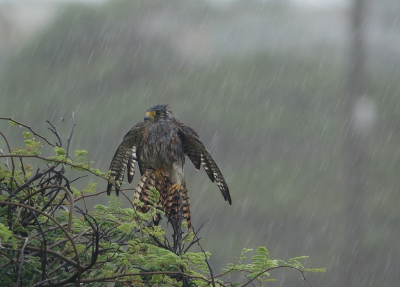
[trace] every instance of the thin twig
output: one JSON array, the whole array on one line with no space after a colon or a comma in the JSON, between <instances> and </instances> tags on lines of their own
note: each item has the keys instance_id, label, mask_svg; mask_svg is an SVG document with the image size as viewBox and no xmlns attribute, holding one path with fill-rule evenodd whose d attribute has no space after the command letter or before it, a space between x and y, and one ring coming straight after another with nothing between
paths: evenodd
<instances>
[{"instance_id":1,"label":"thin twig","mask_svg":"<svg viewBox=\"0 0 400 287\"><path fill-rule=\"evenodd\" d=\"M7 257L7 258L11 261L0 266L0 268L4 268L10 264L10 262L14 264L15 268L16 271L18 269L18 265L16 261L10 256L6 253L0 250L0 254L3 256ZM0 243L0 247L1 249L1 245Z\"/></svg>"},{"instance_id":2,"label":"thin twig","mask_svg":"<svg viewBox=\"0 0 400 287\"><path fill-rule=\"evenodd\" d=\"M39 282L32 286L30 287L43 286L42 284L56 279L60 276L55 276L57 277L49 278Z\"/></svg>"},{"instance_id":3,"label":"thin twig","mask_svg":"<svg viewBox=\"0 0 400 287\"><path fill-rule=\"evenodd\" d=\"M5 162L4 165L8 168L6 169L10 169L9 165L8 164L8 160L9 159L5 158ZM0 149L0 153L1 155L5 155L5 154L2 149Z\"/></svg>"},{"instance_id":4,"label":"thin twig","mask_svg":"<svg viewBox=\"0 0 400 287\"><path fill-rule=\"evenodd\" d=\"M57 123L55 126L48 120L45 121L52 127L50 128L48 127L49 130L56 136L59 143L59 144L56 145L60 147L62 146L62 141L60 136L57 130L57 127L61 120L63 120L63 118L61 118Z\"/></svg>"},{"instance_id":5,"label":"thin twig","mask_svg":"<svg viewBox=\"0 0 400 287\"><path fill-rule=\"evenodd\" d=\"M69 212L69 216L67 230L69 232L71 232L72 224L73 213L74 207L74 201L72 193L65 187L60 185L54 185L53 188L58 188L64 190L68 197L69 197L70 205Z\"/></svg>"},{"instance_id":6,"label":"thin twig","mask_svg":"<svg viewBox=\"0 0 400 287\"><path fill-rule=\"evenodd\" d=\"M82 200L82 199L92 197L97 196L101 194L106 193L106 190L102 190L104 191L100 191L92 194L83 194L79 197L75 199L75 202Z\"/></svg>"},{"instance_id":7,"label":"thin twig","mask_svg":"<svg viewBox=\"0 0 400 287\"><path fill-rule=\"evenodd\" d=\"M35 213L36 212L31 211L35 218L35 220L43 239L43 243L42 248L43 246L43 252L41 252L42 273L42 280L46 279L45 278L45 274L47 259L47 255L46 251L47 247L47 241L41 225Z\"/></svg>"},{"instance_id":8,"label":"thin twig","mask_svg":"<svg viewBox=\"0 0 400 287\"><path fill-rule=\"evenodd\" d=\"M10 186L12 189L13 179L14 181L15 166L13 158L11 158L12 168L12 174L10 180ZM11 148L6 137L5 136L1 131L0 133L4 139L6 143L8 149L11 154ZM4 155L0 156L3 157L3 156Z\"/></svg>"},{"instance_id":9,"label":"thin twig","mask_svg":"<svg viewBox=\"0 0 400 287\"><path fill-rule=\"evenodd\" d=\"M202 238L198 238L196 239L191 241L191 243L184 249L183 253L186 253L190 248L192 246L200 240Z\"/></svg>"},{"instance_id":10,"label":"thin twig","mask_svg":"<svg viewBox=\"0 0 400 287\"><path fill-rule=\"evenodd\" d=\"M87 168L64 161L59 160L55 159L47 158L37 155L26 155L28 154L22 155L11 154L7 154L5 155L0 155L0 158L7 157L12 158L16 157L37 158L45 161L59 163L67 165L77 169L83 170L88 172L98 177L108 180L108 177L100 175Z\"/></svg>"},{"instance_id":11,"label":"thin twig","mask_svg":"<svg viewBox=\"0 0 400 287\"><path fill-rule=\"evenodd\" d=\"M83 212L77 207L78 209L84 217L85 219L89 224L93 230L93 240L95 244L93 245L92 250L92 254L91 261L87 266L83 267L82 272L82 273L89 269L93 267L97 260L99 253L99 231L98 233L99 228L97 222L94 218L94 217L88 214ZM87 218L89 217L93 220L94 224Z\"/></svg>"},{"instance_id":12,"label":"thin twig","mask_svg":"<svg viewBox=\"0 0 400 287\"><path fill-rule=\"evenodd\" d=\"M67 140L66 158L68 158L70 145L72 138L75 126L76 125L74 119L74 112L72 112L72 114L71 119L73 124L72 127L70 135L68 139Z\"/></svg>"},{"instance_id":13,"label":"thin twig","mask_svg":"<svg viewBox=\"0 0 400 287\"><path fill-rule=\"evenodd\" d=\"M208 267L210 274L212 282L213 287L215 287L215 282L214 278L213 271L207 259L207 255L203 248L202 247L199 241L201 239L199 238L198 238L196 233L194 233L194 236L198 239L197 242L197 243L204 255L204 259Z\"/></svg>"},{"instance_id":14,"label":"thin twig","mask_svg":"<svg viewBox=\"0 0 400 287\"><path fill-rule=\"evenodd\" d=\"M22 248L21 249L20 261L20 266L18 270L17 278L16 287L22 286L22 272L24 261L24 251L26 247L28 242L28 238L25 238L25 242Z\"/></svg>"},{"instance_id":15,"label":"thin twig","mask_svg":"<svg viewBox=\"0 0 400 287\"><path fill-rule=\"evenodd\" d=\"M160 242L157 237L151 234L148 235L153 238L153 239L158 245L160 247L164 248L164 249L172 251L168 246Z\"/></svg>"},{"instance_id":16,"label":"thin twig","mask_svg":"<svg viewBox=\"0 0 400 287\"><path fill-rule=\"evenodd\" d=\"M264 270L258 273L255 277L251 279L247 282L241 285L240 286L240 287L244 287L248 285L258 278L260 276L265 273L275 269L284 268L290 268L298 271L302 274L303 280L305 280L310 286L310 287L314 286L305 278L304 273L304 271L296 267L288 265L281 265L273 267Z\"/></svg>"},{"instance_id":17,"label":"thin twig","mask_svg":"<svg viewBox=\"0 0 400 287\"><path fill-rule=\"evenodd\" d=\"M44 140L48 144L54 147L56 147L56 145L55 145L50 142L43 136L42 136L34 131L31 127L21 123L9 117L0 117L0 120L7 120L15 123L26 128L31 131L34 135Z\"/></svg>"},{"instance_id":18,"label":"thin twig","mask_svg":"<svg viewBox=\"0 0 400 287\"><path fill-rule=\"evenodd\" d=\"M47 247L50 248L48 249L56 247L70 240L67 238L53 244ZM79 239L82 236L88 231L91 229L85 229L84 231L78 234L73 236L72 238L75 240ZM34 256L38 254L40 252L38 251L39 252L34 252L29 255ZM51 228L52 230L57 229L59 228L57 227L53 228ZM50 230L48 229L44 231L47 232ZM32 235L31 237L33 237Z\"/></svg>"},{"instance_id":19,"label":"thin twig","mask_svg":"<svg viewBox=\"0 0 400 287\"><path fill-rule=\"evenodd\" d=\"M56 166L51 166L51 167L47 169L40 173L38 172L28 180L21 186L11 193L7 198L8 199L9 199L16 195L18 192L27 187L33 182L41 177L45 174L51 172L55 167Z\"/></svg>"},{"instance_id":20,"label":"thin twig","mask_svg":"<svg viewBox=\"0 0 400 287\"><path fill-rule=\"evenodd\" d=\"M66 229L59 223L53 218L44 212L41 211L34 208L35 207L28 206L24 204L12 202L0 201L0 205L1 204L12 206L20 206L38 213L46 217L52 221L63 231L70 241L76 256L76 260L77 268L78 273L77 276L80 277L80 272L81 268L79 260L79 254L76 246L73 239Z\"/></svg>"}]
</instances>

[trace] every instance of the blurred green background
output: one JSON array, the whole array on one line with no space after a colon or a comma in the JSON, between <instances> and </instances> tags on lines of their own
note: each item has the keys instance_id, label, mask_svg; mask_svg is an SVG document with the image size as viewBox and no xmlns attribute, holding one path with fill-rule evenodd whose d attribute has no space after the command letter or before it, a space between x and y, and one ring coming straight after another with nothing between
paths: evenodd
<instances>
[{"instance_id":1,"label":"blurred green background","mask_svg":"<svg viewBox=\"0 0 400 287\"><path fill-rule=\"evenodd\" d=\"M133 125L142 120L146 109L155 104L169 104L177 118L196 130L221 169L230 187L233 203L230 207L222 198L217 186L209 182L205 171L197 172L188 160L185 171L191 200L193 225L198 228L207 220L201 234L203 248L213 253L210 261L215 273L239 255L241 249L264 245L269 249L271 257L283 259L301 255L311 255L305 266L327 268L326 274L310 274L308 278L315 286L396 286L400 279L400 196L399 192L400 144L400 81L400 23L398 19L400 4L396 1L365 0L363 10L363 69L354 72L354 38L358 35L352 24L353 1L340 1L334 5L314 5L293 1L161 1L151 0L86 2L28 1L0 2L0 116L9 117L32 126L38 132L55 141L45 121L55 123L62 117L59 128L65 140L70 132L72 111L76 123L71 150L87 149L94 166L105 172L122 137ZM302 286L301 275L288 271L271 273L278 281L270 286ZM23 145L22 129L11 127L3 120L0 129L14 146ZM363 82L355 95L354 82L354 75L362 75ZM93 199L92 205L107 202L106 195ZM80 180L81 186L98 178L89 177ZM99 182L98 191L105 189L106 182ZM3 140L0 149L7 150Z\"/></svg>"}]
</instances>

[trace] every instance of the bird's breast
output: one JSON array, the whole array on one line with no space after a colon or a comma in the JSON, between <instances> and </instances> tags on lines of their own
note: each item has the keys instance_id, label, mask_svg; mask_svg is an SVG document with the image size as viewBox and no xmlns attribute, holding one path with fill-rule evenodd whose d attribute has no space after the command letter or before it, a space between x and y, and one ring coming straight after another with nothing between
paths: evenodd
<instances>
[{"instance_id":1,"label":"bird's breast","mask_svg":"<svg viewBox=\"0 0 400 287\"><path fill-rule=\"evenodd\" d=\"M155 124L147 129L143 137L141 145L141 151L140 160L146 165L156 169L161 168L165 170L172 169L173 162L184 163L184 155L183 146L178 134L177 129L175 129L173 125L167 124Z\"/></svg>"}]
</instances>

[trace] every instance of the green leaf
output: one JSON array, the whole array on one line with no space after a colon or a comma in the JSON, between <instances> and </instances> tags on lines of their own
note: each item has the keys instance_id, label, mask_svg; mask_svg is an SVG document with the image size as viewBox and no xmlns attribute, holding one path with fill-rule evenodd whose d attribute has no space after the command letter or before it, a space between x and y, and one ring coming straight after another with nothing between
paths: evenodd
<instances>
[{"instance_id":1,"label":"green leaf","mask_svg":"<svg viewBox=\"0 0 400 287\"><path fill-rule=\"evenodd\" d=\"M0 223L0 239L6 240L12 236L12 231L9 230L4 224Z\"/></svg>"},{"instance_id":2,"label":"green leaf","mask_svg":"<svg viewBox=\"0 0 400 287\"><path fill-rule=\"evenodd\" d=\"M246 276L248 279L252 279L260 275L258 274L261 272L254 272L252 273L251 273Z\"/></svg>"},{"instance_id":3,"label":"green leaf","mask_svg":"<svg viewBox=\"0 0 400 287\"><path fill-rule=\"evenodd\" d=\"M83 171L88 169L88 167L87 163L74 163L74 166L70 166L71 170L72 169Z\"/></svg>"},{"instance_id":4,"label":"green leaf","mask_svg":"<svg viewBox=\"0 0 400 287\"><path fill-rule=\"evenodd\" d=\"M324 273L326 272L326 268L313 268L309 269L307 268L303 271L309 272Z\"/></svg>"},{"instance_id":5,"label":"green leaf","mask_svg":"<svg viewBox=\"0 0 400 287\"><path fill-rule=\"evenodd\" d=\"M88 154L89 153L85 150L76 150L75 153L76 158L77 157Z\"/></svg>"},{"instance_id":6,"label":"green leaf","mask_svg":"<svg viewBox=\"0 0 400 287\"><path fill-rule=\"evenodd\" d=\"M257 255L258 254L264 255L267 259L269 257L269 253L267 249L268 248L266 248L263 246L259 246L256 251Z\"/></svg>"},{"instance_id":7,"label":"green leaf","mask_svg":"<svg viewBox=\"0 0 400 287\"><path fill-rule=\"evenodd\" d=\"M23 135L25 139L28 138L32 137L31 136L31 133L29 132L23 132Z\"/></svg>"},{"instance_id":8,"label":"green leaf","mask_svg":"<svg viewBox=\"0 0 400 287\"><path fill-rule=\"evenodd\" d=\"M35 143L36 142L32 139L27 139L29 140L25 140L24 142L27 147L33 147Z\"/></svg>"},{"instance_id":9,"label":"green leaf","mask_svg":"<svg viewBox=\"0 0 400 287\"><path fill-rule=\"evenodd\" d=\"M74 196L78 196L81 195L81 192L75 188L73 187L71 187L71 190Z\"/></svg>"},{"instance_id":10,"label":"green leaf","mask_svg":"<svg viewBox=\"0 0 400 287\"><path fill-rule=\"evenodd\" d=\"M65 159L67 158L63 155L58 155L60 156L52 156L48 157L49 161L44 160L44 161L49 163L53 162L51 160L57 161L60 162L72 163L73 162L69 159Z\"/></svg>"},{"instance_id":11,"label":"green leaf","mask_svg":"<svg viewBox=\"0 0 400 287\"><path fill-rule=\"evenodd\" d=\"M57 156L66 155L66 152L64 148L60 147L54 147L54 150L57 155Z\"/></svg>"},{"instance_id":12,"label":"green leaf","mask_svg":"<svg viewBox=\"0 0 400 287\"><path fill-rule=\"evenodd\" d=\"M157 275L153 275L152 278L152 282L157 283L158 283L158 284L162 282L164 276L160 274L155 274Z\"/></svg>"},{"instance_id":13,"label":"green leaf","mask_svg":"<svg viewBox=\"0 0 400 287\"><path fill-rule=\"evenodd\" d=\"M308 256L300 256L298 257L291 258L288 260L288 264L289 263L293 261L296 261L304 259L308 259L310 257Z\"/></svg>"},{"instance_id":14,"label":"green leaf","mask_svg":"<svg viewBox=\"0 0 400 287\"><path fill-rule=\"evenodd\" d=\"M89 183L85 189L84 188L83 193L94 193L96 191L97 183Z\"/></svg>"}]
</instances>

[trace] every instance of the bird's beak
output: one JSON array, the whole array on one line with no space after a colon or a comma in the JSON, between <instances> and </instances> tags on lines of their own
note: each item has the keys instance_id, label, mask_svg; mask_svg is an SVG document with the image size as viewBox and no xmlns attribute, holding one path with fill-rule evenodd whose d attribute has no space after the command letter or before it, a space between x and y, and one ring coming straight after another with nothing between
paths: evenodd
<instances>
[{"instance_id":1,"label":"bird's beak","mask_svg":"<svg viewBox=\"0 0 400 287\"><path fill-rule=\"evenodd\" d=\"M146 112L146 113L144 117L144 121L146 121L150 119L153 119L153 114L150 112Z\"/></svg>"}]
</instances>

